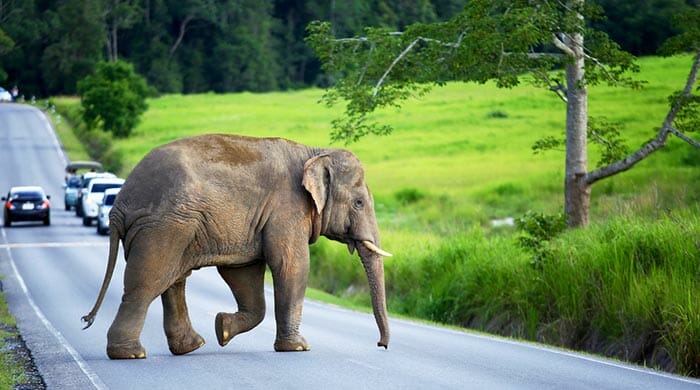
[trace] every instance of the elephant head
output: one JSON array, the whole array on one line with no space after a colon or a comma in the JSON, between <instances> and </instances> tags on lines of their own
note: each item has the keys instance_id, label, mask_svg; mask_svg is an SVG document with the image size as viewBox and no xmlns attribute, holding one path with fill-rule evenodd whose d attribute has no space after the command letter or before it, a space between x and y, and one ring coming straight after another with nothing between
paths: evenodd
<instances>
[{"instance_id":1,"label":"elephant head","mask_svg":"<svg viewBox=\"0 0 700 390\"><path fill-rule=\"evenodd\" d=\"M364 171L358 158L351 152L344 150L333 150L310 159L305 163L302 184L311 195L315 207L313 221L314 225L312 243L320 235L346 244L351 254L357 249L367 275L374 315L380 332L379 346L388 347L389 332L386 302L383 262L382 257L392 255L381 249L372 196L365 182Z\"/></svg>"}]
</instances>

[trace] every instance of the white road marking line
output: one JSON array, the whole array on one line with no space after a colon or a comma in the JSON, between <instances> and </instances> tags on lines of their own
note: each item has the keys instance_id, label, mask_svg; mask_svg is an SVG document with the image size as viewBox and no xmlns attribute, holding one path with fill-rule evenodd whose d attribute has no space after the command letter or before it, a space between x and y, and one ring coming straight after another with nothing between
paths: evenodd
<instances>
[{"instance_id":1,"label":"white road marking line","mask_svg":"<svg viewBox=\"0 0 700 390\"><path fill-rule=\"evenodd\" d=\"M16 243L0 244L0 249L11 249L34 248L43 248L66 247L91 247L108 246L110 242L46 242L44 243Z\"/></svg>"},{"instance_id":2,"label":"white road marking line","mask_svg":"<svg viewBox=\"0 0 700 390\"><path fill-rule=\"evenodd\" d=\"M8 244L0 246L6 248L10 264L20 287L25 295L29 304L32 308L39 319L50 333L57 339L59 343L63 346L96 389L100 390L109 388L88 365L82 358L79 353L75 350L65 338L51 323L36 304L16 266L12 253ZM4 229L1 230L3 241L7 242L7 238Z\"/></svg>"}]
</instances>

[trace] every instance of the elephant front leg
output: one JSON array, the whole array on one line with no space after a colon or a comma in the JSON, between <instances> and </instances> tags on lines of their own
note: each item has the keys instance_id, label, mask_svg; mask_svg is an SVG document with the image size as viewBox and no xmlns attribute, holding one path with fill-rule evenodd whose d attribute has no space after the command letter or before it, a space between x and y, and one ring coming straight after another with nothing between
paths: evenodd
<instances>
[{"instance_id":1,"label":"elephant front leg","mask_svg":"<svg viewBox=\"0 0 700 390\"><path fill-rule=\"evenodd\" d=\"M300 332L303 304L308 277L309 267L309 250L306 244L294 251L284 245L281 253L270 260L274 284L275 312L277 327L277 333L274 345L275 350L279 352L296 351L308 351L312 349Z\"/></svg>"},{"instance_id":2,"label":"elephant front leg","mask_svg":"<svg viewBox=\"0 0 700 390\"><path fill-rule=\"evenodd\" d=\"M170 351L176 355L182 355L193 351L199 348L205 344L205 340L193 329L188 312L185 295L186 279L184 278L175 283L161 295L164 318L164 328Z\"/></svg>"},{"instance_id":3,"label":"elephant front leg","mask_svg":"<svg viewBox=\"0 0 700 390\"><path fill-rule=\"evenodd\" d=\"M234 296L239 310L235 313L218 313L215 320L215 329L218 341L221 346L225 346L234 336L250 330L256 326L264 319L265 311L264 284L265 263L261 261L255 264L239 268L217 267L219 273L229 286Z\"/></svg>"}]
</instances>

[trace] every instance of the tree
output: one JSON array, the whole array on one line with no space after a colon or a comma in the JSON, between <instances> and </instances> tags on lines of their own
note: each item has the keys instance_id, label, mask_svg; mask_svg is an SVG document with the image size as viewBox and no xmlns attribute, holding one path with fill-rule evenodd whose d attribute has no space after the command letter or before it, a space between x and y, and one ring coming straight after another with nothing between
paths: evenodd
<instances>
[{"instance_id":1,"label":"tree","mask_svg":"<svg viewBox=\"0 0 700 390\"><path fill-rule=\"evenodd\" d=\"M78 80L82 79L86 74L90 74L101 57L100 53L104 43L104 31L100 16L102 11L101 4L91 0L75 0L61 3L56 13L47 11L48 27L57 32L51 38L56 40L47 46L42 56L41 66L50 94L59 91L70 94L75 93Z\"/></svg>"},{"instance_id":2,"label":"tree","mask_svg":"<svg viewBox=\"0 0 700 390\"><path fill-rule=\"evenodd\" d=\"M401 102L411 96L428 92L432 84L440 85L449 80L483 83L494 79L499 87L515 87L526 73L532 75L536 83L556 93L566 104L566 135L563 141L551 138L539 141L536 147L543 149L562 143L566 146L565 171L565 210L569 226L586 226L589 221L591 187L593 183L628 169L664 144L665 139L627 156L618 134L609 124L588 119L588 86L602 82L623 86L639 87L641 83L632 79L628 73L637 69L633 56L623 51L603 33L586 27L586 19L601 17L601 9L582 0L559 1L547 0L472 0L462 12L444 23L414 24L399 32L368 27L364 36L338 39L332 35L330 24L317 22L310 25L308 41L322 62L325 70L338 79L336 83L322 98L330 106L343 99L347 103L344 117L333 121L332 139L351 142L371 133L383 135L391 133L391 127L368 121L368 115L381 107L400 106ZM603 148L602 167L588 172L587 146L590 133L591 141Z\"/></svg>"},{"instance_id":3,"label":"tree","mask_svg":"<svg viewBox=\"0 0 700 390\"><path fill-rule=\"evenodd\" d=\"M127 29L133 26L138 20L142 12L135 0L106 0L104 4L104 22L107 32L106 46L107 50L107 57L109 61L114 61L118 60L118 35L119 29Z\"/></svg>"},{"instance_id":4,"label":"tree","mask_svg":"<svg viewBox=\"0 0 700 390\"><path fill-rule=\"evenodd\" d=\"M83 108L83 119L91 128L100 127L104 130L110 132L117 137L128 137L134 127L138 124L140 117L147 109L146 97L148 96L148 88L144 79L135 72L132 65L122 61L100 62L97 66L95 74L87 77L78 83L78 91L81 97L81 104Z\"/></svg>"}]
</instances>

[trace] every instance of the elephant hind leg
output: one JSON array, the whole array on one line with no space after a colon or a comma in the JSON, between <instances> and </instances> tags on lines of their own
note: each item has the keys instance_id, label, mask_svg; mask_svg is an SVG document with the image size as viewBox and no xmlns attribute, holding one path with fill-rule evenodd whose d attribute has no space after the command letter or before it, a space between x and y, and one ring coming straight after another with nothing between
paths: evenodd
<instances>
[{"instance_id":1,"label":"elephant hind leg","mask_svg":"<svg viewBox=\"0 0 700 390\"><path fill-rule=\"evenodd\" d=\"M176 355L182 355L193 351L204 345L205 341L193 328L190 320L186 303L185 292L186 279L184 278L176 282L161 295L164 318L164 328L170 351Z\"/></svg>"},{"instance_id":2,"label":"elephant hind leg","mask_svg":"<svg viewBox=\"0 0 700 390\"><path fill-rule=\"evenodd\" d=\"M218 313L215 322L215 329L218 341L221 346L225 346L234 336L252 329L263 320L265 313L264 280L265 262L261 262L241 268L217 267L219 273L229 286L237 302L238 308L237 313Z\"/></svg>"},{"instance_id":3,"label":"elephant hind leg","mask_svg":"<svg viewBox=\"0 0 700 390\"><path fill-rule=\"evenodd\" d=\"M139 338L148 307L149 302L135 301L130 301L123 298L115 319L108 332L107 354L110 359L142 359L146 358L146 351L140 342Z\"/></svg>"}]
</instances>

